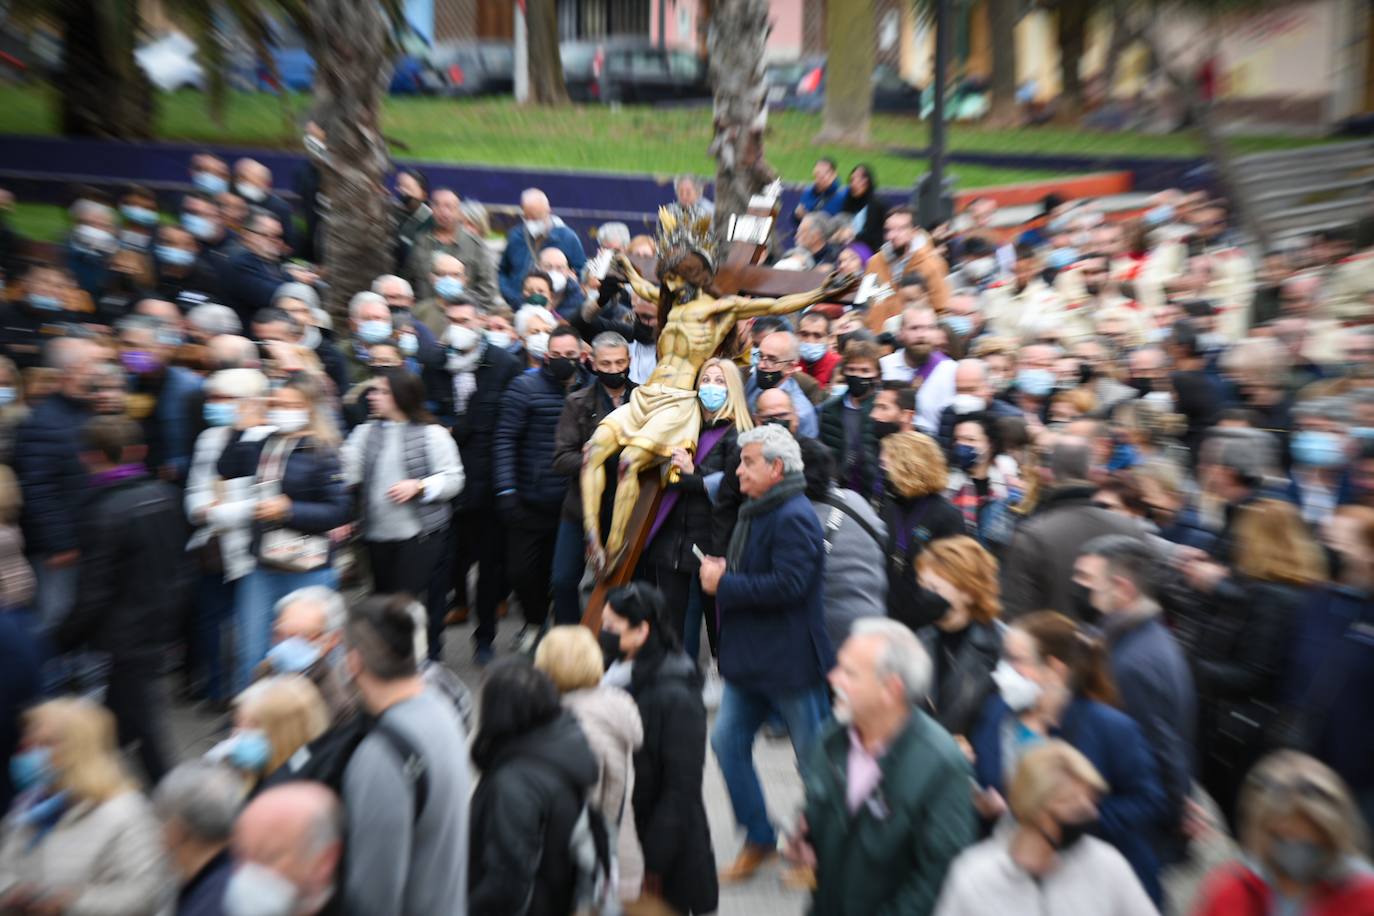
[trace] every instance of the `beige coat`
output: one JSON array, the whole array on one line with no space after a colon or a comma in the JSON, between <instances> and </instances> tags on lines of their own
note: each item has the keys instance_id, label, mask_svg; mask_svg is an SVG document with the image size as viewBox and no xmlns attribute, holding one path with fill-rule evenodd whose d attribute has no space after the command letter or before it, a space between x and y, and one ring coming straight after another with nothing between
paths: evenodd
<instances>
[{"instance_id":1,"label":"beige coat","mask_svg":"<svg viewBox=\"0 0 1374 916\"><path fill-rule=\"evenodd\" d=\"M617 831L617 850L621 897L632 900L639 896L643 873L643 861L630 804L633 792L633 755L643 742L643 731L637 705L627 692L615 687L600 686L571 692L563 697L564 704L577 720L598 762L599 778L588 799L602 814L610 828Z\"/></svg>"},{"instance_id":2,"label":"beige coat","mask_svg":"<svg viewBox=\"0 0 1374 916\"><path fill-rule=\"evenodd\" d=\"M63 916L157 916L170 911L174 887L162 843L160 826L147 800L137 791L128 791L101 804L83 802L70 809L41 841L32 846L33 828L16 824L13 812L0 827L0 897L21 883L55 891L74 891L78 894Z\"/></svg>"}]
</instances>

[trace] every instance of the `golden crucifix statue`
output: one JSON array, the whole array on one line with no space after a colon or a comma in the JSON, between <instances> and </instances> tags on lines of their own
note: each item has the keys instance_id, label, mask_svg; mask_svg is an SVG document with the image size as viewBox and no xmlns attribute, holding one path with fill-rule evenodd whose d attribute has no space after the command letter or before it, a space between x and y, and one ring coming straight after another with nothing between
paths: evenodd
<instances>
[{"instance_id":1,"label":"golden crucifix statue","mask_svg":"<svg viewBox=\"0 0 1374 916\"><path fill-rule=\"evenodd\" d=\"M646 382L633 390L628 401L603 419L586 445L580 480L587 553L598 574L619 561L640 489L640 473L669 459L675 447L695 452L701 424L701 412L695 387L701 366L720 351L739 321L767 315L786 315L824 301L834 300L856 287L860 278L831 275L820 289L773 298L754 299L736 295L717 295L710 292L715 272L709 217L694 221L675 208L660 209L658 287L646 280L622 253L615 262L636 295L659 306L658 363ZM618 479L610 528L603 547L599 519L604 483L603 465L620 451Z\"/></svg>"}]
</instances>

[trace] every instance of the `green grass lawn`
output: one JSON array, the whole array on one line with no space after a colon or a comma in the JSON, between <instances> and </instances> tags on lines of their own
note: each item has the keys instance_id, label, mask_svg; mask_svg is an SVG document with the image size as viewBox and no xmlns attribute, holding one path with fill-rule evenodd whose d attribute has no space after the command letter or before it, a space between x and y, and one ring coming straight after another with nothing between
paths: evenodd
<instances>
[{"instance_id":1,"label":"green grass lawn","mask_svg":"<svg viewBox=\"0 0 1374 916\"><path fill-rule=\"evenodd\" d=\"M61 207L50 205L26 203L16 203L13 210L8 214L10 225L23 236L39 241L57 241L67 230L68 226L66 210Z\"/></svg>"},{"instance_id":2,"label":"green grass lawn","mask_svg":"<svg viewBox=\"0 0 1374 916\"><path fill-rule=\"evenodd\" d=\"M591 105L554 109L520 108L507 99L462 100L418 97L389 97L382 125L400 157L435 161L669 175L681 172L712 173L715 165L707 154L711 128L709 108L669 109ZM817 156L832 155L844 169L860 161L870 163L883 186L909 186L925 168L924 161L893 154L888 150L925 147L928 139L928 124L906 116L878 115L873 118L871 146L815 145L810 141L820 127L819 114L775 112L770 115L766 154L786 180L805 181ZM275 147L299 145L294 118L309 102L303 95L288 98L289 110L278 97L259 93L232 93L223 126L212 122L201 93L186 91L160 97L158 134L167 140ZM949 148L958 151L1189 156L1201 154L1199 141L1190 135L1155 136L1129 133L1104 133L1049 127L998 131L954 124L950 131ZM0 133L54 135L57 131L56 110L50 90L42 88L0 87ZM1050 173L1034 170L990 169L957 164L952 167L961 188L1034 180ZM1236 138L1238 152L1302 145L1312 140L1280 138Z\"/></svg>"}]
</instances>

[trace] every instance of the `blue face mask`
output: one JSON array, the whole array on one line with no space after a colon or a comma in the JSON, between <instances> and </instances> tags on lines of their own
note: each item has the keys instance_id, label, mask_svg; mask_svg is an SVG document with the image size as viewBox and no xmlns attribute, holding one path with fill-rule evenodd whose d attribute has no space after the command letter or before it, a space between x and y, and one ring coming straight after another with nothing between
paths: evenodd
<instances>
[{"instance_id":1,"label":"blue face mask","mask_svg":"<svg viewBox=\"0 0 1374 916\"><path fill-rule=\"evenodd\" d=\"M1068 266L1078 260L1079 252L1074 247L1052 249L1046 256L1045 263L1048 268L1059 270Z\"/></svg>"},{"instance_id":2,"label":"blue face mask","mask_svg":"<svg viewBox=\"0 0 1374 916\"><path fill-rule=\"evenodd\" d=\"M0 388L0 407L6 406L14 402L17 398L17 389L11 386L4 386Z\"/></svg>"},{"instance_id":3,"label":"blue face mask","mask_svg":"<svg viewBox=\"0 0 1374 916\"><path fill-rule=\"evenodd\" d=\"M1175 215L1174 206L1167 204L1162 204L1151 209L1144 214L1143 219L1146 225L1152 227L1156 227L1172 221Z\"/></svg>"},{"instance_id":4,"label":"blue face mask","mask_svg":"<svg viewBox=\"0 0 1374 916\"><path fill-rule=\"evenodd\" d=\"M444 276L437 279L434 285L434 292L441 298L448 300L456 299L464 293L465 285L461 280L451 276Z\"/></svg>"},{"instance_id":5,"label":"blue face mask","mask_svg":"<svg viewBox=\"0 0 1374 916\"><path fill-rule=\"evenodd\" d=\"M157 211L144 207L129 205L122 205L120 209L125 219L134 224L145 227L155 226L159 220Z\"/></svg>"},{"instance_id":6,"label":"blue face mask","mask_svg":"<svg viewBox=\"0 0 1374 916\"><path fill-rule=\"evenodd\" d=\"M192 174L192 182L194 187L208 194L215 195L225 192L228 188L228 180L218 175L203 171L199 171Z\"/></svg>"},{"instance_id":7,"label":"blue face mask","mask_svg":"<svg viewBox=\"0 0 1374 916\"><path fill-rule=\"evenodd\" d=\"M377 319L362 322L358 329L358 336L365 344L376 344L389 340L392 335L392 326L389 321Z\"/></svg>"},{"instance_id":8,"label":"blue face mask","mask_svg":"<svg viewBox=\"0 0 1374 916\"><path fill-rule=\"evenodd\" d=\"M727 390L724 385L704 384L699 387L698 396L701 403L710 412L717 412L727 401Z\"/></svg>"},{"instance_id":9,"label":"blue face mask","mask_svg":"<svg viewBox=\"0 0 1374 916\"><path fill-rule=\"evenodd\" d=\"M969 471L977 462L980 454L978 449L972 445L960 443L955 445L953 452L953 462L960 470Z\"/></svg>"},{"instance_id":10,"label":"blue face mask","mask_svg":"<svg viewBox=\"0 0 1374 916\"><path fill-rule=\"evenodd\" d=\"M183 227L198 240L209 241L215 237L218 228L215 222L207 217L191 213L183 213L181 219Z\"/></svg>"},{"instance_id":11,"label":"blue face mask","mask_svg":"<svg viewBox=\"0 0 1374 916\"><path fill-rule=\"evenodd\" d=\"M50 751L46 748L36 747L13 755L10 762L10 777L12 785L17 792L24 792L34 789L51 787L54 775Z\"/></svg>"},{"instance_id":12,"label":"blue face mask","mask_svg":"<svg viewBox=\"0 0 1374 916\"><path fill-rule=\"evenodd\" d=\"M1346 460L1343 438L1333 433L1308 430L1296 433L1291 440L1291 452L1295 461L1307 467L1327 469L1341 466Z\"/></svg>"},{"instance_id":13,"label":"blue face mask","mask_svg":"<svg viewBox=\"0 0 1374 916\"><path fill-rule=\"evenodd\" d=\"M1056 380L1054 374L1048 370L1042 369L1023 369L1018 371L1016 378L1016 385L1019 390L1032 397L1045 397L1053 390Z\"/></svg>"},{"instance_id":14,"label":"blue face mask","mask_svg":"<svg viewBox=\"0 0 1374 916\"><path fill-rule=\"evenodd\" d=\"M1350 430L1351 435L1362 442L1374 441L1374 427L1355 427Z\"/></svg>"},{"instance_id":15,"label":"blue face mask","mask_svg":"<svg viewBox=\"0 0 1374 916\"><path fill-rule=\"evenodd\" d=\"M415 334L404 334L399 338L398 345L402 354L408 356L413 356L418 350L418 340Z\"/></svg>"},{"instance_id":16,"label":"blue face mask","mask_svg":"<svg viewBox=\"0 0 1374 916\"><path fill-rule=\"evenodd\" d=\"M973 322L969 317L961 315L950 315L943 318L949 328L961 337L967 337L972 330Z\"/></svg>"},{"instance_id":17,"label":"blue face mask","mask_svg":"<svg viewBox=\"0 0 1374 916\"><path fill-rule=\"evenodd\" d=\"M275 645L267 654L266 659L273 669L281 674L299 674L305 672L321 658L321 651L315 644L301 637L290 637Z\"/></svg>"},{"instance_id":18,"label":"blue face mask","mask_svg":"<svg viewBox=\"0 0 1374 916\"><path fill-rule=\"evenodd\" d=\"M237 420L237 403L230 401L208 402L204 404L203 411L204 418L207 424L213 427L223 427L232 426Z\"/></svg>"},{"instance_id":19,"label":"blue face mask","mask_svg":"<svg viewBox=\"0 0 1374 916\"><path fill-rule=\"evenodd\" d=\"M271 757L271 745L264 733L256 729L240 731L235 737L227 758L228 762L237 769L252 773L262 773L266 768Z\"/></svg>"},{"instance_id":20,"label":"blue face mask","mask_svg":"<svg viewBox=\"0 0 1374 916\"><path fill-rule=\"evenodd\" d=\"M40 294L33 294L28 297L29 304L36 309L47 311L58 311L62 310L62 302L56 297Z\"/></svg>"},{"instance_id":21,"label":"blue face mask","mask_svg":"<svg viewBox=\"0 0 1374 916\"><path fill-rule=\"evenodd\" d=\"M827 346L823 343L804 343L799 346L800 358L808 363L814 363L823 358L827 350Z\"/></svg>"},{"instance_id":22,"label":"blue face mask","mask_svg":"<svg viewBox=\"0 0 1374 916\"><path fill-rule=\"evenodd\" d=\"M751 348L750 357L751 366L757 366L761 359L761 348L756 346Z\"/></svg>"},{"instance_id":23,"label":"blue face mask","mask_svg":"<svg viewBox=\"0 0 1374 916\"><path fill-rule=\"evenodd\" d=\"M172 266L181 267L188 267L195 263L197 257L196 253L182 249L164 245L158 245L155 249L157 260L161 263Z\"/></svg>"}]
</instances>

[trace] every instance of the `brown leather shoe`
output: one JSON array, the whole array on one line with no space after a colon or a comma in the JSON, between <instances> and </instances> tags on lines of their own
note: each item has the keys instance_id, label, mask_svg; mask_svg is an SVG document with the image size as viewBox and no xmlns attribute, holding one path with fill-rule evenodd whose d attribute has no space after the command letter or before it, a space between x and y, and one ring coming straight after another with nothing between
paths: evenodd
<instances>
[{"instance_id":1,"label":"brown leather shoe","mask_svg":"<svg viewBox=\"0 0 1374 916\"><path fill-rule=\"evenodd\" d=\"M469 618L470 612L468 606L458 606L449 612L445 619L445 626L459 625L467 622Z\"/></svg>"},{"instance_id":2,"label":"brown leather shoe","mask_svg":"<svg viewBox=\"0 0 1374 916\"><path fill-rule=\"evenodd\" d=\"M734 883L749 880L764 864L777 855L776 848L747 843L742 848L734 862L719 872L719 880L724 883Z\"/></svg>"},{"instance_id":3,"label":"brown leather shoe","mask_svg":"<svg viewBox=\"0 0 1374 916\"><path fill-rule=\"evenodd\" d=\"M796 891L814 892L818 886L814 869L803 865L793 865L784 869L781 875L781 882L786 888Z\"/></svg>"}]
</instances>

